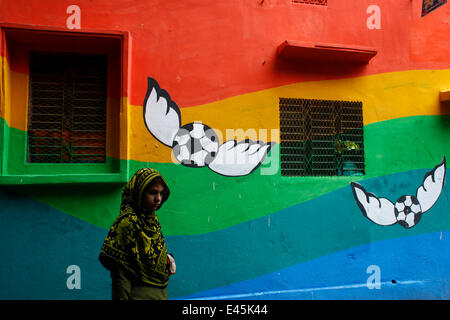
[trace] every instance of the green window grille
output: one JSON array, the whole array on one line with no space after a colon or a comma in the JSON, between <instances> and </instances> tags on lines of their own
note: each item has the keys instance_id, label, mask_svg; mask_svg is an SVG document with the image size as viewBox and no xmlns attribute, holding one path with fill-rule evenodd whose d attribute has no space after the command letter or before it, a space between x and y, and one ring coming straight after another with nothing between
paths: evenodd
<instances>
[{"instance_id":1,"label":"green window grille","mask_svg":"<svg viewBox=\"0 0 450 320\"><path fill-rule=\"evenodd\" d=\"M365 175L362 102L357 102L326 100L279 98L280 120L280 137L281 175L286 176L332 176Z\"/></svg>"},{"instance_id":2,"label":"green window grille","mask_svg":"<svg viewBox=\"0 0 450 320\"><path fill-rule=\"evenodd\" d=\"M107 92L107 57L98 55L52 54L32 53L30 57L30 78L28 126L27 162L32 163L104 163L106 159L106 114Z\"/></svg>"}]
</instances>

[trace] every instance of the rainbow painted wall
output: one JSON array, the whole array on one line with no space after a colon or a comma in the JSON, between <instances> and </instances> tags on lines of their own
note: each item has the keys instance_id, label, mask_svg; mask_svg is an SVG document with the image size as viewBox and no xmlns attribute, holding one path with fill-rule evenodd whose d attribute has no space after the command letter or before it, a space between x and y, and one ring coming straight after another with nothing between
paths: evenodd
<instances>
[{"instance_id":1,"label":"rainbow painted wall","mask_svg":"<svg viewBox=\"0 0 450 320\"><path fill-rule=\"evenodd\" d=\"M169 250L176 257L177 269L168 286L171 299L450 299L450 186L444 183L439 199L413 228L404 228L400 225L380 226L364 216L355 200L350 183L357 182L374 194L394 201L403 195L415 195L426 174L450 155L450 107L445 94L450 90L450 47L447 40L450 4L444 4L422 18L422 0L328 0L325 6L285 0L176 1L172 0L101 0L97 1L5 0L0 2L0 24L74 32L125 32L129 34L127 86L108 97L111 101L120 101L121 122L128 130L119 133L120 151L111 147L110 159L125 169L128 178L139 168L149 166L161 171L172 191L171 198L158 213ZM98 261L99 250L111 224L118 214L123 182L45 183L4 183L0 188L0 299L110 299L110 276ZM278 141L278 137L269 133L280 129L278 104L280 97L359 101L363 103L365 160L365 176L319 177L285 177L279 172L267 176L260 172L273 163L279 144L273 146L263 164L250 174L235 177L218 174L206 168L190 168L174 162L170 149L152 136L142 118L148 77L155 79L179 107L183 124L199 120L223 133L228 129L267 130L268 136L259 138L265 142ZM351 67L339 63L293 62L280 59L276 50L284 40L340 44L375 48L377 53L367 64ZM1 50L1 127L14 139L23 139L27 133L26 118L16 118L14 104L26 106L27 97L20 93L28 84L28 70L10 64L11 57ZM80 267L81 288L68 288L68 266ZM70 5L78 6L79 11L67 10ZM370 286L378 275L378 287ZM17 146L10 142L9 153ZM68 29L75 22L76 30Z\"/></svg>"}]
</instances>

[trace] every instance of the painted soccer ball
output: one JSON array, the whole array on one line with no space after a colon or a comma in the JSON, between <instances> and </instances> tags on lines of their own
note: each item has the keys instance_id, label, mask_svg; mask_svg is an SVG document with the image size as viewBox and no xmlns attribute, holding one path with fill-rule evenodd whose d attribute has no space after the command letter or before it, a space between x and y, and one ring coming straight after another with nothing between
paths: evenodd
<instances>
[{"instance_id":1,"label":"painted soccer ball","mask_svg":"<svg viewBox=\"0 0 450 320\"><path fill-rule=\"evenodd\" d=\"M179 129L174 138L174 143L172 147L173 153L177 160L182 164L189 167L203 167L209 164L213 160L217 153L219 146L219 140L217 134L210 127L199 122L195 122L184 125Z\"/></svg>"},{"instance_id":2,"label":"painted soccer ball","mask_svg":"<svg viewBox=\"0 0 450 320\"><path fill-rule=\"evenodd\" d=\"M415 196L401 196L395 204L395 215L400 225L406 228L410 228L417 224L422 216L422 212L420 204L418 200Z\"/></svg>"}]
</instances>

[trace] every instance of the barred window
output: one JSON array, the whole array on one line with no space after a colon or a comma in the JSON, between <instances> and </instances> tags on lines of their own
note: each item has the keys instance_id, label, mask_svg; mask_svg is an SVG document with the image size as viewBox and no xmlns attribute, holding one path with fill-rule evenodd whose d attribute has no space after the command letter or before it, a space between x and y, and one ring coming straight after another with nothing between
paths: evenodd
<instances>
[{"instance_id":1,"label":"barred window","mask_svg":"<svg viewBox=\"0 0 450 320\"><path fill-rule=\"evenodd\" d=\"M31 53L30 60L30 74L27 159L28 163L104 163L106 159L106 114L107 92L107 56L101 55L87 55Z\"/></svg>"},{"instance_id":2,"label":"barred window","mask_svg":"<svg viewBox=\"0 0 450 320\"><path fill-rule=\"evenodd\" d=\"M362 102L305 99L279 98L280 120L280 136L281 174L285 176L332 176L365 175Z\"/></svg>"}]
</instances>

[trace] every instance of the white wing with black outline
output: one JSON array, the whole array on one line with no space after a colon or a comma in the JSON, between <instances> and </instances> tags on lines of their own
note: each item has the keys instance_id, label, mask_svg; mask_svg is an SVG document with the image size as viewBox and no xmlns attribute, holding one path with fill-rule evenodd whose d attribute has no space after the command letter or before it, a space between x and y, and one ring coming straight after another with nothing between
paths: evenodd
<instances>
[{"instance_id":1,"label":"white wing with black outline","mask_svg":"<svg viewBox=\"0 0 450 320\"><path fill-rule=\"evenodd\" d=\"M417 190L416 196L421 206L422 212L428 211L435 203L438 199L440 195L444 185L446 172L446 161L444 157L442 162L438 165L432 170L428 172L425 176L422 184Z\"/></svg>"},{"instance_id":2,"label":"white wing with black outline","mask_svg":"<svg viewBox=\"0 0 450 320\"><path fill-rule=\"evenodd\" d=\"M213 161L208 166L212 171L225 176L241 176L249 174L255 170L264 160L274 143L266 143L259 141L245 140L238 143L236 140L229 140L221 145Z\"/></svg>"},{"instance_id":3,"label":"white wing with black outline","mask_svg":"<svg viewBox=\"0 0 450 320\"><path fill-rule=\"evenodd\" d=\"M148 86L146 96L144 102L144 120L147 128L152 135L160 142L167 146L172 147L174 138L181 125L181 116L180 111L176 103L172 101L168 92L160 88L156 80L149 77L148 80Z\"/></svg>"},{"instance_id":4,"label":"white wing with black outline","mask_svg":"<svg viewBox=\"0 0 450 320\"><path fill-rule=\"evenodd\" d=\"M389 200L385 198L379 198L372 193L368 192L358 183L352 182L351 184L354 196L357 203L364 215L370 220L379 225L385 226L390 225L397 223L395 212L394 204Z\"/></svg>"}]
</instances>

